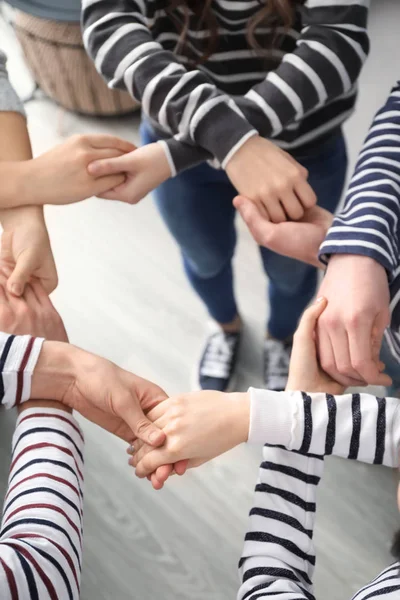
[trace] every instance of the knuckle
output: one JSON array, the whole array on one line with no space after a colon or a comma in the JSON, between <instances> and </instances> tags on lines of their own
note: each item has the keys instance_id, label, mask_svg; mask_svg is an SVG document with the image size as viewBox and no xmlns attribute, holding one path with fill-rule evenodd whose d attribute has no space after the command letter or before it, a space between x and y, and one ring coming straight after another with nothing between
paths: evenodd
<instances>
[{"instance_id":1,"label":"knuckle","mask_svg":"<svg viewBox=\"0 0 400 600\"><path fill-rule=\"evenodd\" d=\"M149 428L150 424L148 420L144 418L139 418L136 424L136 431L138 435L141 435L145 433Z\"/></svg>"}]
</instances>

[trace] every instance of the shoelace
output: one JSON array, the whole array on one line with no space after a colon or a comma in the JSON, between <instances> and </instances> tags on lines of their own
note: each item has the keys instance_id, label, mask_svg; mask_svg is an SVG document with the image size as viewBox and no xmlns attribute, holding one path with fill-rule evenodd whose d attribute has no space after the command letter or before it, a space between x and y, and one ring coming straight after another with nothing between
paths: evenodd
<instances>
[{"instance_id":1,"label":"shoelace","mask_svg":"<svg viewBox=\"0 0 400 600\"><path fill-rule=\"evenodd\" d=\"M287 343L283 343L275 340L267 340L266 343L269 349L266 357L265 368L266 376L271 377L282 377L287 375L290 362L290 357L291 345Z\"/></svg>"},{"instance_id":2,"label":"shoelace","mask_svg":"<svg viewBox=\"0 0 400 600\"><path fill-rule=\"evenodd\" d=\"M230 373L230 369L236 338L222 332L219 332L212 336L209 341L206 350L200 372L202 376L221 378L228 378Z\"/></svg>"}]
</instances>

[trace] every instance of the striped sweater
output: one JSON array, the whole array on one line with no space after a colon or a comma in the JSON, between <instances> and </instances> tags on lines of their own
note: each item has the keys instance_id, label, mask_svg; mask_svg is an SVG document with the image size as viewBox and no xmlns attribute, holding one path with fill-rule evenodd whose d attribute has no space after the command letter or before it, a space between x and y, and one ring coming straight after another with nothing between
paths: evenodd
<instances>
[{"instance_id":1,"label":"striped sweater","mask_svg":"<svg viewBox=\"0 0 400 600\"><path fill-rule=\"evenodd\" d=\"M174 20L182 30L184 14L180 6L169 15L167 0L83 0L83 25L85 46L97 69L111 88L126 89L142 106L142 111L165 140L163 144L174 174L197 163L214 157L222 168L247 139L258 132L262 136L272 138L283 148L295 149L313 142L337 129L352 112L356 98L356 83L369 49L369 43L366 30L369 0L306 0L298 6L293 27L287 31L280 29L279 43L261 58L249 45L246 39L246 26L249 20L260 8L259 0L213 0L212 9L217 19L219 36L216 50L205 63L194 68L178 44L179 36ZM196 58L200 56L210 33L194 14L190 13L187 46ZM265 26L258 29L258 41L268 49L266 38L272 31Z\"/></svg>"},{"instance_id":2,"label":"striped sweater","mask_svg":"<svg viewBox=\"0 0 400 600\"><path fill-rule=\"evenodd\" d=\"M335 219L320 250L320 259L326 264L330 255L340 253L364 255L371 257L380 263L387 271L390 281L392 321L391 328L386 335L389 345L394 355L400 360L400 187L400 80L392 91L386 103L376 115L358 160L354 174L348 190L343 209Z\"/></svg>"},{"instance_id":3,"label":"striped sweater","mask_svg":"<svg viewBox=\"0 0 400 600\"><path fill-rule=\"evenodd\" d=\"M336 396L321 394L281 393L251 389L251 422L248 441L258 443L269 442L264 448L255 495L254 506L250 513L250 526L246 535L243 553L239 564L241 581L238 600L265 600L276 597L280 600L315 600L313 589L313 575L316 560L313 533L316 515L317 487L323 475L325 455L333 455L396 468L400 463L400 402L393 398L376 398L368 394ZM400 563L392 565L356 594L353 600L367 600L371 599L394 600L400 598Z\"/></svg>"},{"instance_id":4,"label":"striped sweater","mask_svg":"<svg viewBox=\"0 0 400 600\"><path fill-rule=\"evenodd\" d=\"M12 443L12 461L10 470L8 490L4 502L2 523L0 533L0 600L78 600L82 557L83 473L83 437L78 424L71 415L61 410L37 407L26 410L19 416ZM29 336L16 336L0 333L0 381L1 403L9 408L30 398L31 379L43 341Z\"/></svg>"}]
</instances>

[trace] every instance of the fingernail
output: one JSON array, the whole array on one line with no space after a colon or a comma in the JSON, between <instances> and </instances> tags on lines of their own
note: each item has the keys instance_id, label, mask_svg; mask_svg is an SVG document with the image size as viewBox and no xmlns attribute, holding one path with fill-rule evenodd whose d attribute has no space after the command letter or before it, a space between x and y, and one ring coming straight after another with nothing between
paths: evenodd
<instances>
[{"instance_id":1,"label":"fingernail","mask_svg":"<svg viewBox=\"0 0 400 600\"><path fill-rule=\"evenodd\" d=\"M149 441L152 443L157 441L160 437L160 431L154 430L156 431L152 431L149 435Z\"/></svg>"},{"instance_id":2,"label":"fingernail","mask_svg":"<svg viewBox=\"0 0 400 600\"><path fill-rule=\"evenodd\" d=\"M321 296L317 298L316 303L319 303L324 300L324 297Z\"/></svg>"},{"instance_id":3,"label":"fingernail","mask_svg":"<svg viewBox=\"0 0 400 600\"><path fill-rule=\"evenodd\" d=\"M22 291L21 285L16 283L14 283L13 285L12 283L11 289L12 293L16 295L21 295Z\"/></svg>"}]
</instances>

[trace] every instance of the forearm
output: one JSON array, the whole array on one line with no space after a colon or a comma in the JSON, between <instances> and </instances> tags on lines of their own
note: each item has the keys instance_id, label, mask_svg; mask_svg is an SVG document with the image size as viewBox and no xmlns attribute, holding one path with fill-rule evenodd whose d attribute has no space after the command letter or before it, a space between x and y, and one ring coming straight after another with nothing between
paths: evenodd
<instances>
[{"instance_id":1,"label":"forearm","mask_svg":"<svg viewBox=\"0 0 400 600\"><path fill-rule=\"evenodd\" d=\"M229 159L230 153L256 132L240 112L231 98L219 90L201 70L187 71L172 52L167 51L153 39L150 29L155 15L151 13L151 5L146 5L145 12L142 4L120 0L97 0L83 3L83 21L85 46L97 69L107 81L109 86L125 89L142 104L142 112L159 125L166 134L180 135L182 140L201 147L223 165ZM178 172L183 157L180 152L173 169Z\"/></svg>"},{"instance_id":2,"label":"forearm","mask_svg":"<svg viewBox=\"0 0 400 600\"><path fill-rule=\"evenodd\" d=\"M28 191L36 186L32 178L32 151L26 121L22 114L15 112L0 112L0 179L1 183L0 190L0 220L3 225L10 219L14 220L13 209L28 204L32 204L34 194ZM23 215L32 216L36 215L39 220L43 214L43 210L40 206L30 209Z\"/></svg>"},{"instance_id":3,"label":"forearm","mask_svg":"<svg viewBox=\"0 0 400 600\"><path fill-rule=\"evenodd\" d=\"M378 262L391 274L399 264L400 182L400 137L398 133L400 126L400 81L383 107L377 114L373 122L358 160L354 174L350 184L343 209L335 219L320 250L320 259L326 263L331 255L341 253L369 256Z\"/></svg>"},{"instance_id":4,"label":"forearm","mask_svg":"<svg viewBox=\"0 0 400 600\"><path fill-rule=\"evenodd\" d=\"M82 553L83 479L83 437L78 424L73 417L63 410L48 407L43 403L21 411L13 439L13 451L8 490L5 500L0 538L0 588L4 597L9 597L11 589L16 586L22 597L59 598L67 597L78 600L79 594Z\"/></svg>"},{"instance_id":5,"label":"forearm","mask_svg":"<svg viewBox=\"0 0 400 600\"><path fill-rule=\"evenodd\" d=\"M260 467L253 507L250 512L250 521L239 566L241 583L238 599L255 600L264 596L277 595L283 600L302 599L314 599L312 581L315 564L315 550L312 539L316 513L316 501L317 487L323 472L324 460L304 456L276 448L263 447L263 461Z\"/></svg>"},{"instance_id":6,"label":"forearm","mask_svg":"<svg viewBox=\"0 0 400 600\"><path fill-rule=\"evenodd\" d=\"M394 398L378 398L370 394L349 394L338 396L320 393L286 392L273 392L266 390L256 390L252 388L250 392L251 415L250 419L249 442L266 443L302 454L322 457L331 454L345 458L358 460L373 464L382 464L394 468L399 466L400 428L400 417L398 400Z\"/></svg>"}]
</instances>

